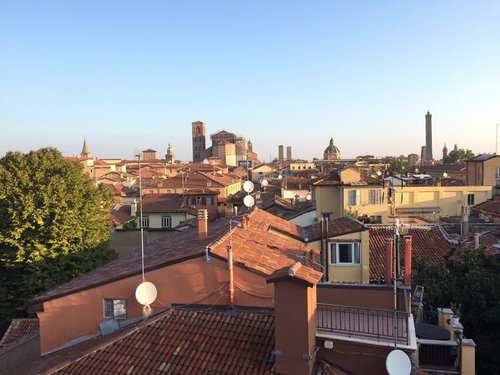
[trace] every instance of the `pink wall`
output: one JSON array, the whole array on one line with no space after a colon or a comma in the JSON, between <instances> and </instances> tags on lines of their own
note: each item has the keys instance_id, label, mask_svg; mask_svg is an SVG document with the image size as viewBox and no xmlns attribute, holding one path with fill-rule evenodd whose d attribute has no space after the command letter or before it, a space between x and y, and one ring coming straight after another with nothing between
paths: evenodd
<instances>
[{"instance_id":1,"label":"pink wall","mask_svg":"<svg viewBox=\"0 0 500 375\"><path fill-rule=\"evenodd\" d=\"M45 353L64 345L72 340L86 336L93 336L99 334L99 323L106 320L103 316L103 298L127 299L127 319L142 317L142 306L135 300L135 289L141 283L142 278L140 274L97 287L78 292L52 300L44 302L44 311L37 314L40 320L40 330L41 352ZM226 262L212 257L211 263L204 263L203 257L199 257L146 273L146 280L154 283L158 291L158 297L152 306L154 311L176 304L228 305L229 301L227 283L229 279ZM235 266L234 270L235 288L235 305L246 306L273 307L273 285L267 284L264 277Z\"/></svg>"}]
</instances>

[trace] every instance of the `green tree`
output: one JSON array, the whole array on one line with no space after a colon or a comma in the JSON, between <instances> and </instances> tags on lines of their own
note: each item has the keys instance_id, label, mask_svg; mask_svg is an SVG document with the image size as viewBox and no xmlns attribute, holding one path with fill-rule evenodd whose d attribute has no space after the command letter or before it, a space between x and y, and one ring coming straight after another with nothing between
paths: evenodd
<instances>
[{"instance_id":1,"label":"green tree","mask_svg":"<svg viewBox=\"0 0 500 375\"><path fill-rule=\"evenodd\" d=\"M448 164L456 163L470 158L472 158L476 155L470 150L458 149L457 150L453 150L449 153L447 157L443 159L443 163Z\"/></svg>"},{"instance_id":2,"label":"green tree","mask_svg":"<svg viewBox=\"0 0 500 375\"><path fill-rule=\"evenodd\" d=\"M113 200L111 195L103 186L96 187L79 163L67 160L54 148L45 148L25 154L18 152L8 152L0 161L0 321L7 325L11 318L23 314L22 304L36 295L67 281L112 259L116 255L108 246L110 230L108 216Z\"/></svg>"},{"instance_id":3,"label":"green tree","mask_svg":"<svg viewBox=\"0 0 500 375\"><path fill-rule=\"evenodd\" d=\"M390 161L387 169L388 171L391 175L404 173L408 171L409 166L408 162L400 158L395 158Z\"/></svg>"},{"instance_id":4,"label":"green tree","mask_svg":"<svg viewBox=\"0 0 500 375\"><path fill-rule=\"evenodd\" d=\"M485 255L484 249L467 249L458 253L445 265L433 265L423 259L415 259L414 268L415 272L414 283L425 287L424 297L426 304L436 307L449 307L453 304L460 305L462 310L461 321L464 327L464 333L466 337L473 338L477 345L476 350L476 366L479 374L498 374L500 367L500 348L497 343L500 332L500 269L499 256L489 256Z\"/></svg>"}]
</instances>

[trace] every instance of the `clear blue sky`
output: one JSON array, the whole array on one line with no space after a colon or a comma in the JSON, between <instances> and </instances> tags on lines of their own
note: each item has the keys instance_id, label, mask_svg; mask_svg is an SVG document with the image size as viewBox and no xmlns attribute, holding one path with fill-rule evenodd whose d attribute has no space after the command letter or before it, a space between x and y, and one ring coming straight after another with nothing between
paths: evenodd
<instances>
[{"instance_id":1,"label":"clear blue sky","mask_svg":"<svg viewBox=\"0 0 500 375\"><path fill-rule=\"evenodd\" d=\"M291 1L226 1L191 1L73 0L49 1L0 0L0 156L9 150L27 151L47 146L57 147L66 155L79 155L85 135L93 156L131 158L139 149L154 148L163 156L170 142L180 160L191 161L191 121L206 121L208 135L223 129L248 137L262 161L277 156L277 144L292 146L293 157L309 159L320 157L332 136L345 158L368 153L377 156L418 153L425 142L425 114L428 109L433 115L433 153L439 158L444 142L451 149L455 143L476 153L495 151L495 131L500 119L500 1L490 1Z\"/></svg>"}]
</instances>

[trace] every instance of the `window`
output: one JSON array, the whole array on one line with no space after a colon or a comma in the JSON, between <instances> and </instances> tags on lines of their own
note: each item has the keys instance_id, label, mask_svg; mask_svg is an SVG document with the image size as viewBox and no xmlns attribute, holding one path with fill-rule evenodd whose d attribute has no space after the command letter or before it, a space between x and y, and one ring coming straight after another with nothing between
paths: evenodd
<instances>
[{"instance_id":1,"label":"window","mask_svg":"<svg viewBox=\"0 0 500 375\"><path fill-rule=\"evenodd\" d=\"M381 190L369 190L369 204L381 204Z\"/></svg>"},{"instance_id":2,"label":"window","mask_svg":"<svg viewBox=\"0 0 500 375\"><path fill-rule=\"evenodd\" d=\"M104 299L103 304L103 313L105 318L123 319L127 319L126 303L126 299Z\"/></svg>"},{"instance_id":3,"label":"window","mask_svg":"<svg viewBox=\"0 0 500 375\"><path fill-rule=\"evenodd\" d=\"M343 243L337 242L339 243L331 243L330 264L347 265L360 264L360 242L347 242Z\"/></svg>"},{"instance_id":4,"label":"window","mask_svg":"<svg viewBox=\"0 0 500 375\"><path fill-rule=\"evenodd\" d=\"M467 204L470 205L474 205L475 203L474 204L475 198L474 200L475 196L474 194L468 194L467 197Z\"/></svg>"},{"instance_id":5,"label":"window","mask_svg":"<svg viewBox=\"0 0 500 375\"><path fill-rule=\"evenodd\" d=\"M146 215L142 217L142 227L145 228L149 228L149 216Z\"/></svg>"},{"instance_id":6,"label":"window","mask_svg":"<svg viewBox=\"0 0 500 375\"><path fill-rule=\"evenodd\" d=\"M382 223L382 216L378 215L372 215L374 216L369 216L370 220L370 223L374 224L378 224Z\"/></svg>"},{"instance_id":7,"label":"window","mask_svg":"<svg viewBox=\"0 0 500 375\"><path fill-rule=\"evenodd\" d=\"M499 180L497 179L500 179L500 167L498 167L496 168L495 179Z\"/></svg>"},{"instance_id":8,"label":"window","mask_svg":"<svg viewBox=\"0 0 500 375\"><path fill-rule=\"evenodd\" d=\"M206 197L206 205L209 206L213 204L212 199L212 197Z\"/></svg>"},{"instance_id":9,"label":"window","mask_svg":"<svg viewBox=\"0 0 500 375\"><path fill-rule=\"evenodd\" d=\"M162 228L171 228L172 224L171 220L171 216L162 216L161 219L161 224Z\"/></svg>"},{"instance_id":10,"label":"window","mask_svg":"<svg viewBox=\"0 0 500 375\"><path fill-rule=\"evenodd\" d=\"M355 206L360 204L360 191L358 190L352 190L348 192L348 205L351 206Z\"/></svg>"}]
</instances>

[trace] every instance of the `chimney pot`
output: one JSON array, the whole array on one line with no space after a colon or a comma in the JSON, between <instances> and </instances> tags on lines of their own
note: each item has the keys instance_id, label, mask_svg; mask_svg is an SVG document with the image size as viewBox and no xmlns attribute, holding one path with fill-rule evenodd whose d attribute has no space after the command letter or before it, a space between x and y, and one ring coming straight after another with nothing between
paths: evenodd
<instances>
[{"instance_id":1,"label":"chimney pot","mask_svg":"<svg viewBox=\"0 0 500 375\"><path fill-rule=\"evenodd\" d=\"M208 234L208 211L205 209L200 209L202 210L198 210L198 216L197 214L198 220L198 236L200 240L205 239L207 238Z\"/></svg>"},{"instance_id":2,"label":"chimney pot","mask_svg":"<svg viewBox=\"0 0 500 375\"><path fill-rule=\"evenodd\" d=\"M404 236L405 246L405 257L404 264L405 268L404 273L404 284L408 286L412 285L411 284L412 272L412 237L410 236Z\"/></svg>"}]
</instances>

